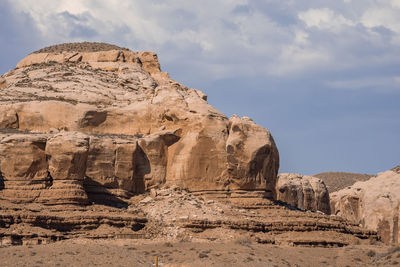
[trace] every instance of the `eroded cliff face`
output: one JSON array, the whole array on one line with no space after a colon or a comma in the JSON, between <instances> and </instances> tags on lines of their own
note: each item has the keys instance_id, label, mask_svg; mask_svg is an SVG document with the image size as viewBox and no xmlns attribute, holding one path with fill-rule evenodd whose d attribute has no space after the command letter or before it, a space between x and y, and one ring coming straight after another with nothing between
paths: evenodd
<instances>
[{"instance_id":1,"label":"eroded cliff face","mask_svg":"<svg viewBox=\"0 0 400 267\"><path fill-rule=\"evenodd\" d=\"M336 214L353 222L358 223L366 228L377 231L384 242L388 244L392 243L399 244L400 233L399 229L400 225L399 219L400 195L400 175L397 168L384 172L375 177L363 182L358 182L351 186L342 190L335 192L330 195L331 201L331 208L332 214Z\"/></svg>"},{"instance_id":2,"label":"eroded cliff face","mask_svg":"<svg viewBox=\"0 0 400 267\"><path fill-rule=\"evenodd\" d=\"M312 176L303 176L299 174L289 173L282 173L278 175L278 180L276 186L276 199L282 201L300 209L305 210L318 211L322 212L326 214L330 214L330 206L329 193L324 182L320 179Z\"/></svg>"},{"instance_id":3,"label":"eroded cliff face","mask_svg":"<svg viewBox=\"0 0 400 267\"><path fill-rule=\"evenodd\" d=\"M2 76L0 94L0 175L2 182L0 197L17 202L39 202L51 204L73 203L84 204L93 201L117 201L162 185L174 185L194 191L211 191L257 190L264 191L272 198L275 193L275 183L279 166L278 150L269 131L254 123L251 119L234 116L229 119L207 103L207 96L199 90L189 88L169 78L168 74L161 71L157 55L151 52L137 52L109 47L103 51L99 49L79 49L75 46L70 49L66 45L42 50L28 56L17 64L17 68Z\"/></svg>"},{"instance_id":4,"label":"eroded cliff face","mask_svg":"<svg viewBox=\"0 0 400 267\"><path fill-rule=\"evenodd\" d=\"M377 239L376 233L362 228L339 217L297 210L276 201L276 197L300 208L325 211L325 191L319 182L302 177L277 181L279 154L271 133L247 117L233 116L229 119L207 103L207 96L199 90L189 88L169 78L168 74L161 71L157 55L151 52L135 52L110 45L94 43L78 43L58 45L42 49L19 62L17 68L0 77L0 245L39 243L75 237L102 238L171 238L175 240L189 240L195 238L224 240L249 234L250 239L260 243L321 246L342 246Z\"/></svg>"}]
</instances>

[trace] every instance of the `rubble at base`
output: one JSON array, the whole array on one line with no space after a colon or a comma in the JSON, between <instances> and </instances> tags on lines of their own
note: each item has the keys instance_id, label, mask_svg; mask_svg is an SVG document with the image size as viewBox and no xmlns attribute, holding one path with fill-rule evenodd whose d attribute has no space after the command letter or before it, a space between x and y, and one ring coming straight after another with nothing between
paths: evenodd
<instances>
[{"instance_id":1,"label":"rubble at base","mask_svg":"<svg viewBox=\"0 0 400 267\"><path fill-rule=\"evenodd\" d=\"M232 241L245 238L253 242L292 246L309 246L338 247L356 244L369 243L378 239L376 232L366 230L337 216L331 216L320 213L300 211L289 206L268 199L253 195L247 196L242 193L238 192L239 197L233 198L220 193L208 194L191 193L178 187L154 189L147 195L138 195L131 198L129 205L125 208L117 208L101 205L78 206L70 205L53 206L49 207L42 204L30 204L22 206L1 201L0 216L0 237L2 245L43 243L80 237L88 238L147 239L176 242L181 241L204 241L209 242ZM18 226L24 230L15 231Z\"/></svg>"}]
</instances>

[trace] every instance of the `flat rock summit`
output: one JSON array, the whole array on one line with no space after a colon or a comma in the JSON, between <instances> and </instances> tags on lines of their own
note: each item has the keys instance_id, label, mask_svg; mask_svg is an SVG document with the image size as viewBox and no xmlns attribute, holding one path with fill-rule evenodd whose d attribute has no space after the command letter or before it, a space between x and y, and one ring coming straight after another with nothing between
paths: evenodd
<instances>
[{"instance_id":1,"label":"flat rock summit","mask_svg":"<svg viewBox=\"0 0 400 267\"><path fill-rule=\"evenodd\" d=\"M0 245L42 243L79 237L94 238L110 238L192 240L229 240L244 238L264 244L320 246L329 247L373 242L380 239L375 229L361 227L364 214L346 219L339 216L346 205L341 194L336 194L333 205L324 182L319 178L297 174L279 174L279 152L271 133L248 117L233 116L229 118L207 103L207 96L199 90L187 87L169 77L168 73L162 71L156 54L152 52L136 52L110 44L86 42L56 45L41 49L22 59L15 68L0 77ZM388 238L398 243L397 233L392 232ZM357 195L358 189L351 189L351 195Z\"/></svg>"}]
</instances>

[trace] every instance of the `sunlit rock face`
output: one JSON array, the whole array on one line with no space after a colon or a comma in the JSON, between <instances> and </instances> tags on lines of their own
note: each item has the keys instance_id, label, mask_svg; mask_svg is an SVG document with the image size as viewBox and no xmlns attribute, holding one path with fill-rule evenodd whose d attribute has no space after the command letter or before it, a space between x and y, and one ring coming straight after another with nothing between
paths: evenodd
<instances>
[{"instance_id":1,"label":"sunlit rock face","mask_svg":"<svg viewBox=\"0 0 400 267\"><path fill-rule=\"evenodd\" d=\"M305 210L316 211L320 211L330 215L330 208L329 193L324 182L320 179L315 177L309 176L303 176L299 174L287 173L283 173L278 175L278 180L276 185L276 189L277 199L300 209Z\"/></svg>"},{"instance_id":2,"label":"sunlit rock face","mask_svg":"<svg viewBox=\"0 0 400 267\"><path fill-rule=\"evenodd\" d=\"M17 64L17 68L1 76L0 83L0 140L1 184L0 197L15 201L42 202L50 205L68 203L84 204L93 201L118 201L161 185L174 185L194 191L207 191L262 190L273 198L279 164L279 154L271 133L247 117L241 118L234 116L230 119L208 104L206 95L197 89L189 88L171 79L167 73L161 71L157 55L152 52L136 52L106 44L96 43L79 43L52 46L29 55Z\"/></svg>"},{"instance_id":3,"label":"sunlit rock face","mask_svg":"<svg viewBox=\"0 0 400 267\"><path fill-rule=\"evenodd\" d=\"M331 194L331 209L332 213L343 217L352 221L360 224L369 229L377 231L383 241L388 244L393 243L398 244L400 236L400 224L399 220L400 210L400 180L399 167L379 174L375 177L373 177L366 181L358 182L351 186Z\"/></svg>"}]
</instances>

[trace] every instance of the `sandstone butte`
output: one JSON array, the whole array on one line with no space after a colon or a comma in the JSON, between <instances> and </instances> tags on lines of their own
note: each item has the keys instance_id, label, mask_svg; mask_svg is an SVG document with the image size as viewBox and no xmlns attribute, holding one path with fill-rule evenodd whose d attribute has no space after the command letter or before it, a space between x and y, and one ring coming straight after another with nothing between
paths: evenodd
<instances>
[{"instance_id":1,"label":"sandstone butte","mask_svg":"<svg viewBox=\"0 0 400 267\"><path fill-rule=\"evenodd\" d=\"M55 240L76 235L99 236L121 235L122 228L126 235L161 236L174 225L175 235L190 237L207 229L230 229L248 232L261 243L276 243L326 245L347 245L359 239L376 239L376 233L362 228L337 216L329 216L329 197L324 183L316 178L289 174L278 177L279 159L278 149L270 132L247 117L232 116L228 118L207 103L207 96L201 91L187 87L169 77L168 73L162 71L156 54L152 52L137 52L102 43L77 43L52 46L32 53L18 63L16 68L0 77L0 237L3 243L21 243L30 238ZM103 226L111 227L105 235L99 235ZM304 210L323 211L319 213L304 212ZM180 205L173 209L175 200ZM175 188L163 194L166 188ZM192 229L189 234L183 229ZM199 208L202 212L193 214Z\"/></svg>"},{"instance_id":2,"label":"sandstone butte","mask_svg":"<svg viewBox=\"0 0 400 267\"><path fill-rule=\"evenodd\" d=\"M83 203L89 200L83 189L83 182L88 184L90 194L109 193L118 197L127 197L164 184L174 185L194 191L221 190L262 190L273 196L279 164L278 150L270 132L246 117L241 118L234 116L229 119L207 103L207 96L198 90L187 87L169 78L168 74L161 71L157 55L150 52L136 52L112 49L107 51L90 52L70 51L58 53L33 53L18 63L16 69L4 75L6 87L1 90L0 128L22 132L17 134L4 132L1 137L1 171L4 177L5 189L12 188L15 192L5 194L12 200L50 202L55 195L58 202ZM27 195L27 187L33 188Z\"/></svg>"}]
</instances>

